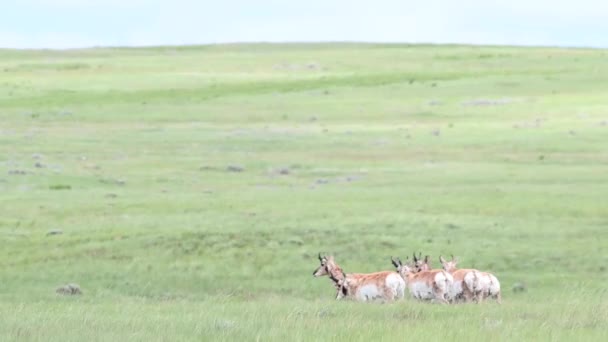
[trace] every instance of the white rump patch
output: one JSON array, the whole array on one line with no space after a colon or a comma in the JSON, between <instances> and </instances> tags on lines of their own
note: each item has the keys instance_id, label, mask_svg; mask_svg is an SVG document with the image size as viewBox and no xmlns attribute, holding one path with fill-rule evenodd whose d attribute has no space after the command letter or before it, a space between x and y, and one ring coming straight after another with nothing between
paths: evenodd
<instances>
[{"instance_id":1,"label":"white rump patch","mask_svg":"<svg viewBox=\"0 0 608 342\"><path fill-rule=\"evenodd\" d=\"M399 299L404 297L405 287L405 282L401 276L396 273L394 273L387 276L385 283L388 290L392 292L391 294L392 299Z\"/></svg>"}]
</instances>

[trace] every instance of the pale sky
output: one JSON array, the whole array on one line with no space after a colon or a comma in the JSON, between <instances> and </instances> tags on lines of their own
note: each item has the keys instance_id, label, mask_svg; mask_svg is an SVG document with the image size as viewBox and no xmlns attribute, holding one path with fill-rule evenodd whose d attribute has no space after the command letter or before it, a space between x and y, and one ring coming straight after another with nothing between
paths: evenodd
<instances>
[{"instance_id":1,"label":"pale sky","mask_svg":"<svg viewBox=\"0 0 608 342\"><path fill-rule=\"evenodd\" d=\"M278 0L213 0L0 0L0 48L70 48L100 46L127 46L201 44L235 42L303 42L338 41L430 43L450 43L608 47L608 0L416 0L333 0L282 1Z\"/></svg>"}]
</instances>

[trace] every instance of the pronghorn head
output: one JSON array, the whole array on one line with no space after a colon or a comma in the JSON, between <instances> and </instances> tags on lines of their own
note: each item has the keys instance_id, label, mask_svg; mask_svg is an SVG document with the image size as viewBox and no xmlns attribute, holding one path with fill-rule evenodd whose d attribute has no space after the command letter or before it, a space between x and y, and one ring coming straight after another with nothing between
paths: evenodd
<instances>
[{"instance_id":1,"label":"pronghorn head","mask_svg":"<svg viewBox=\"0 0 608 342\"><path fill-rule=\"evenodd\" d=\"M320 266L313 272L313 277L317 277L329 275L331 277L338 274L343 273L341 268L335 263L333 256L322 256L320 252L318 256L320 262ZM338 278L338 276L335 277Z\"/></svg>"},{"instance_id":2,"label":"pronghorn head","mask_svg":"<svg viewBox=\"0 0 608 342\"><path fill-rule=\"evenodd\" d=\"M449 261L445 260L441 255L439 258L439 260L442 265L443 269L448 272L450 272L456 270L458 261L452 254L451 256L451 260Z\"/></svg>"},{"instance_id":3,"label":"pronghorn head","mask_svg":"<svg viewBox=\"0 0 608 342\"><path fill-rule=\"evenodd\" d=\"M432 267L430 263L430 256L426 255L424 259L422 259L422 254L420 251L418 256L418 258L414 252L413 255L413 265L415 269L416 272L425 271L429 271Z\"/></svg>"},{"instance_id":4,"label":"pronghorn head","mask_svg":"<svg viewBox=\"0 0 608 342\"><path fill-rule=\"evenodd\" d=\"M313 272L313 276L316 277L328 275L329 273L327 269L327 266L329 259L327 256L322 256L319 252L318 257L318 258L320 262L320 266ZM332 259L333 261L333 256Z\"/></svg>"},{"instance_id":5,"label":"pronghorn head","mask_svg":"<svg viewBox=\"0 0 608 342\"><path fill-rule=\"evenodd\" d=\"M397 271L401 276L405 278L406 275L411 273L415 273L415 267L407 264L408 259L406 259L406 263L402 263L402 261L398 258L391 257L392 264L396 267Z\"/></svg>"}]
</instances>

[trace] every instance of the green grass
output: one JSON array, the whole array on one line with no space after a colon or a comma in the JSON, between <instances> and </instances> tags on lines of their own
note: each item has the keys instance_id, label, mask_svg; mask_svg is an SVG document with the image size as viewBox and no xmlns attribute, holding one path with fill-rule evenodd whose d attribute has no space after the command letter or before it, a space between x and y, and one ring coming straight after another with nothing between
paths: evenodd
<instances>
[{"instance_id":1,"label":"green grass","mask_svg":"<svg viewBox=\"0 0 608 342\"><path fill-rule=\"evenodd\" d=\"M56 51L0 51L0 339L33 341L132 340L463 340L602 340L608 327L608 296L607 292L608 194L608 66L605 50L540 48L362 44L255 44L135 49L99 49ZM333 253L346 272L369 272L391 269L390 256L406 256L417 250L432 256L436 267L439 254L460 256L462 266L493 271L503 283L503 304L441 306L405 301L388 305L336 302L330 280L312 278L319 251ZM69 282L81 284L84 295L77 297L56 296L54 289ZM517 294L511 290L515 283L526 283L527 291ZM242 172L228 172L228 166L241 166Z\"/></svg>"}]
</instances>

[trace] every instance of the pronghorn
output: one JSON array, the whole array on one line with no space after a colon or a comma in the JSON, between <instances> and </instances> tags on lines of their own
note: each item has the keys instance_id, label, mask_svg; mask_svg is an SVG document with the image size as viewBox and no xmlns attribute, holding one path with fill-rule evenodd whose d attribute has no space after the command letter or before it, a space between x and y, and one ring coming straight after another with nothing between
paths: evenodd
<instances>
[{"instance_id":1,"label":"pronghorn","mask_svg":"<svg viewBox=\"0 0 608 342\"><path fill-rule=\"evenodd\" d=\"M482 272L475 269L457 269L458 260L452 255L451 261L446 261L441 255L439 259L445 271L452 273L454 280L454 284L450 292L451 299L455 301L464 298L465 302L473 300L479 303L484 299L490 297L494 298L499 304L501 301L500 284L498 280L493 274L486 272Z\"/></svg>"},{"instance_id":2,"label":"pronghorn","mask_svg":"<svg viewBox=\"0 0 608 342\"><path fill-rule=\"evenodd\" d=\"M352 298L358 301L369 301L379 299L389 301L403 298L405 290L405 282L398 273L392 271L388 271L365 274L355 273L345 274L338 264L336 264L333 256L323 257L319 253L319 260L321 264L313 274L316 277L328 275L333 282L337 292L336 299L347 298Z\"/></svg>"},{"instance_id":3,"label":"pronghorn","mask_svg":"<svg viewBox=\"0 0 608 342\"><path fill-rule=\"evenodd\" d=\"M447 305L448 302L446 298L452 285L453 279L451 275L443 270L433 270L416 272L413 265L403 264L400 259L390 258L393 264L401 276L405 281L410 292L413 297L420 300L436 300Z\"/></svg>"}]
</instances>

